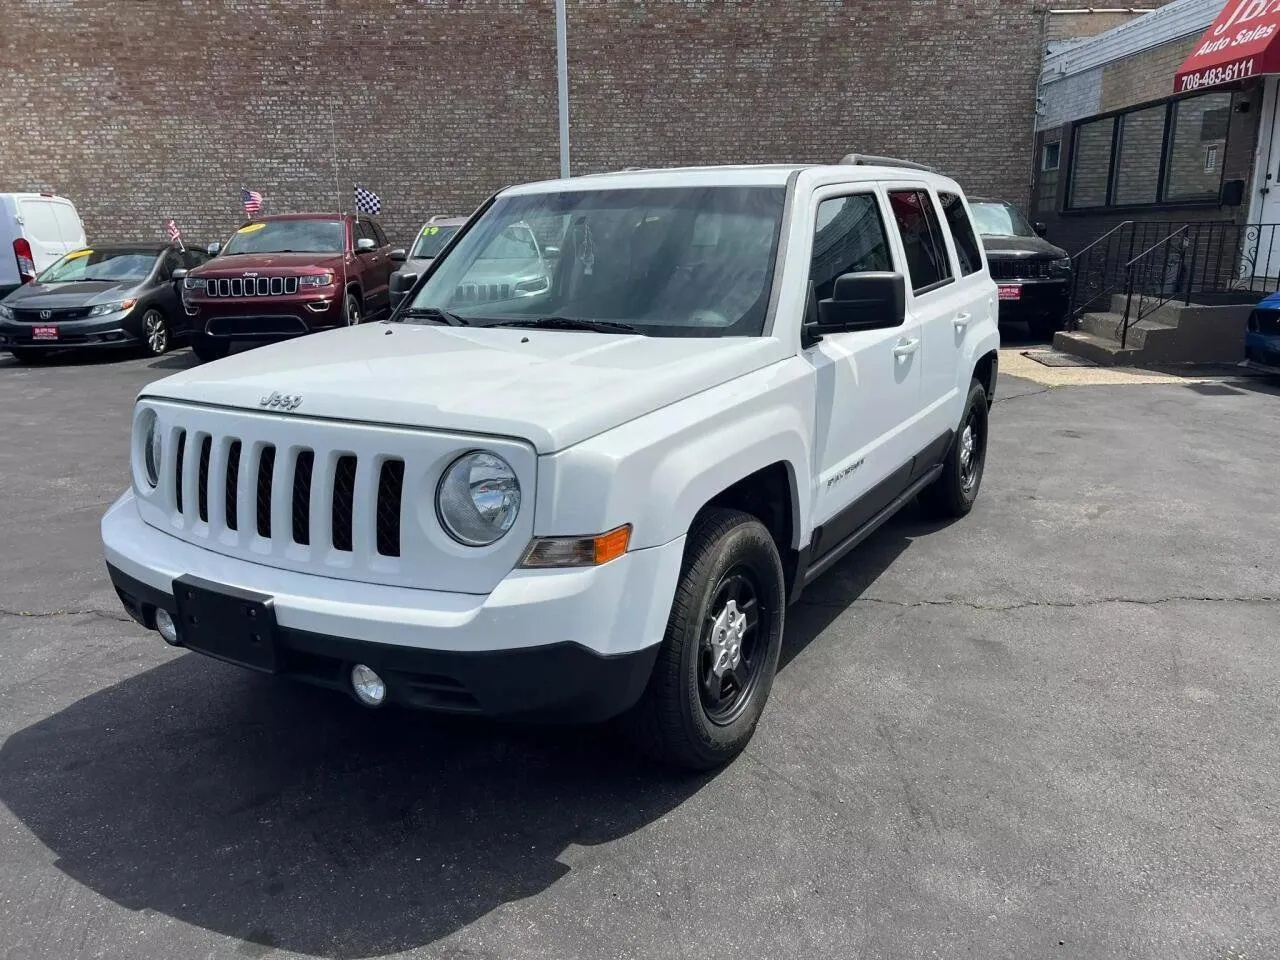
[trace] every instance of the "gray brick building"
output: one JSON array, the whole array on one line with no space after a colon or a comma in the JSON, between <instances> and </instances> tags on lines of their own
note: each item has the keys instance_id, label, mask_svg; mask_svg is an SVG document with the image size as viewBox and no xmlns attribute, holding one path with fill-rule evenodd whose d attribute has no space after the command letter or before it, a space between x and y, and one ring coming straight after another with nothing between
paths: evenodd
<instances>
[{"instance_id":1,"label":"gray brick building","mask_svg":"<svg viewBox=\"0 0 1280 960\"><path fill-rule=\"evenodd\" d=\"M264 193L267 213L334 208L358 181L383 195L388 232L403 240L428 214L470 211L487 193L508 183L556 175L558 168L553 0L10 0L0 41L0 85L8 94L0 120L0 190L52 189L77 201L93 240L161 236L163 218L173 216L193 240L221 236L238 220L241 185ZM830 160L852 150L902 155L937 165L977 192L1027 201L1030 179L1036 81L1046 40L1093 31L1087 17L1054 18L1035 0L567 0L574 173L621 166L738 161Z\"/></svg>"}]
</instances>

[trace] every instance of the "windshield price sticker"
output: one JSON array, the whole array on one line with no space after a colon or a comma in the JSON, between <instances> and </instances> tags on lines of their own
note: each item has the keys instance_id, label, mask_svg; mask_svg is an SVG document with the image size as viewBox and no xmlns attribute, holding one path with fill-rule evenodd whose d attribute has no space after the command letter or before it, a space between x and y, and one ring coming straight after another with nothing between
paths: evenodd
<instances>
[{"instance_id":1,"label":"windshield price sticker","mask_svg":"<svg viewBox=\"0 0 1280 960\"><path fill-rule=\"evenodd\" d=\"M439 233L439 227L433 226L425 227L422 232L422 236L433 236Z\"/></svg>"},{"instance_id":2,"label":"windshield price sticker","mask_svg":"<svg viewBox=\"0 0 1280 960\"><path fill-rule=\"evenodd\" d=\"M254 223L243 227L238 230L237 233L242 234L250 233L265 228L266 223Z\"/></svg>"}]
</instances>

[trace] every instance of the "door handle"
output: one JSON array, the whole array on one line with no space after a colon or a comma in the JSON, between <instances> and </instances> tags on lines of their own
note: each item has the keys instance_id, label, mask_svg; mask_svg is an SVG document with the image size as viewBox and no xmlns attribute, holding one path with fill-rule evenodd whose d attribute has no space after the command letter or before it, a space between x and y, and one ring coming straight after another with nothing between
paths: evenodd
<instances>
[{"instance_id":1,"label":"door handle","mask_svg":"<svg viewBox=\"0 0 1280 960\"><path fill-rule=\"evenodd\" d=\"M971 314L967 312L956 315L952 322L957 331L963 330L967 327L971 320Z\"/></svg>"},{"instance_id":2,"label":"door handle","mask_svg":"<svg viewBox=\"0 0 1280 960\"><path fill-rule=\"evenodd\" d=\"M897 345L893 348L893 355L900 360L915 353L919 346L920 339L916 338L900 340Z\"/></svg>"}]
</instances>

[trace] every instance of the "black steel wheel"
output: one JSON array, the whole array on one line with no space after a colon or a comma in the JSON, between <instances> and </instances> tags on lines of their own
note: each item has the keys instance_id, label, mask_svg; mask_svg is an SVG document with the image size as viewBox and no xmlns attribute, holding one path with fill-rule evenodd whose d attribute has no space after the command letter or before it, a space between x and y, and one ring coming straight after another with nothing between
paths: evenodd
<instances>
[{"instance_id":1,"label":"black steel wheel","mask_svg":"<svg viewBox=\"0 0 1280 960\"><path fill-rule=\"evenodd\" d=\"M919 495L920 505L926 513L937 518L958 518L969 514L976 499L984 472L988 438L989 406L986 392L981 382L974 378L971 384L957 434L945 461L940 476Z\"/></svg>"},{"instance_id":2,"label":"black steel wheel","mask_svg":"<svg viewBox=\"0 0 1280 960\"><path fill-rule=\"evenodd\" d=\"M627 732L640 748L665 763L699 771L719 767L737 755L749 742L766 703L777 666L784 626L785 584L779 551L769 531L756 517L737 510L716 508L701 513L687 536L682 571L665 634L650 680L638 703L622 718Z\"/></svg>"},{"instance_id":3,"label":"black steel wheel","mask_svg":"<svg viewBox=\"0 0 1280 960\"><path fill-rule=\"evenodd\" d=\"M703 709L711 723L723 726L733 722L749 702L753 687L760 677L763 655L759 617L761 608L759 580L760 571L741 565L725 575L717 586L704 625L699 651L698 678Z\"/></svg>"}]
</instances>

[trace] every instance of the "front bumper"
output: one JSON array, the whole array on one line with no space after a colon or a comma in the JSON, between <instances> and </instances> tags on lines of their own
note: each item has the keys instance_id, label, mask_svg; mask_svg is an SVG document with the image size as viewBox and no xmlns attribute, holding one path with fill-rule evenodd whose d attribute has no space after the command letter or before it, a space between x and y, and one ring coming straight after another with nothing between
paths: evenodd
<instances>
[{"instance_id":1,"label":"front bumper","mask_svg":"<svg viewBox=\"0 0 1280 960\"><path fill-rule=\"evenodd\" d=\"M999 322L1025 322L1041 318L1060 319L1064 317L1068 307L1070 280L1065 278L1048 280L1042 279L997 280L998 287L1018 287L1018 299L999 299Z\"/></svg>"},{"instance_id":2,"label":"front bumper","mask_svg":"<svg viewBox=\"0 0 1280 960\"><path fill-rule=\"evenodd\" d=\"M138 345L141 341L129 310L90 319L67 321L50 320L47 324L0 320L0 350L16 347L30 349L58 349L92 347L125 347ZM33 335L38 327L56 327L59 335L55 338L37 338Z\"/></svg>"},{"instance_id":3,"label":"front bumper","mask_svg":"<svg viewBox=\"0 0 1280 960\"><path fill-rule=\"evenodd\" d=\"M184 310L191 325L208 336L230 340L268 342L334 328L345 324L343 293L336 287L318 288L312 293L285 296L213 299L189 297L184 301Z\"/></svg>"},{"instance_id":4,"label":"front bumper","mask_svg":"<svg viewBox=\"0 0 1280 960\"><path fill-rule=\"evenodd\" d=\"M1247 331L1245 341L1245 362L1251 368L1262 372L1280 375L1280 335L1265 334L1257 331Z\"/></svg>"},{"instance_id":5,"label":"front bumper","mask_svg":"<svg viewBox=\"0 0 1280 960\"><path fill-rule=\"evenodd\" d=\"M651 671L665 628L683 556L683 538L656 548L635 551L599 568L513 572L486 596L368 584L294 572L222 556L174 538L143 523L131 493L120 498L102 519L102 533L109 574L126 608L140 623L154 628L157 607L177 617L174 581L188 575L228 587L271 596L276 625L276 673L347 692L350 666L364 662L387 680L388 701L411 707L513 718L596 722L623 712L639 698Z\"/></svg>"}]
</instances>

